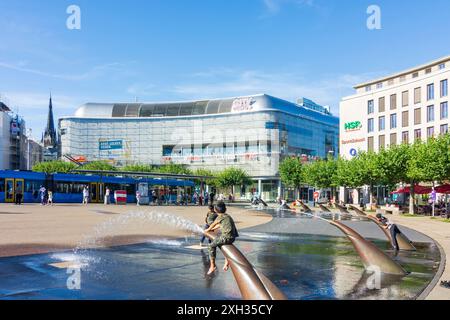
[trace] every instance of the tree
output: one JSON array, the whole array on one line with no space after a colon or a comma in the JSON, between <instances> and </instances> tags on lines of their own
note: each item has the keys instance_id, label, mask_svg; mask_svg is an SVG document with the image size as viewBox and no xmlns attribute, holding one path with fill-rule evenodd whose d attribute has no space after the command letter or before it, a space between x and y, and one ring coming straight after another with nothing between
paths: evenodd
<instances>
[{"instance_id":1,"label":"tree","mask_svg":"<svg viewBox=\"0 0 450 320\"><path fill-rule=\"evenodd\" d=\"M337 169L337 161L331 158L327 160L321 160L309 163L303 167L304 173L304 177L305 181L308 185L313 186L320 189L328 188L338 186L335 184L336 180L335 177Z\"/></svg>"},{"instance_id":2,"label":"tree","mask_svg":"<svg viewBox=\"0 0 450 320\"><path fill-rule=\"evenodd\" d=\"M360 187L364 184L363 181L361 171L361 164L359 158L354 158L350 160L342 159L344 158L339 158L337 162L337 173L335 179L336 179L335 184L341 186L348 188L356 188Z\"/></svg>"},{"instance_id":3,"label":"tree","mask_svg":"<svg viewBox=\"0 0 450 320\"><path fill-rule=\"evenodd\" d=\"M357 171L361 180L362 185L369 185L369 193L370 197L369 202L372 207L374 195L374 187L381 184L384 178L383 160L384 158L379 154L372 152L362 152L358 154L355 160L357 165L358 170Z\"/></svg>"},{"instance_id":4,"label":"tree","mask_svg":"<svg viewBox=\"0 0 450 320\"><path fill-rule=\"evenodd\" d=\"M410 195L410 212L415 214L414 199L414 185L419 182L432 182L434 187L435 181L441 182L448 178L449 168L449 146L447 137L440 137L436 139L434 138L429 139L426 143L422 141L416 141L411 147L410 158L408 162L408 166L407 175L411 182Z\"/></svg>"},{"instance_id":5,"label":"tree","mask_svg":"<svg viewBox=\"0 0 450 320\"><path fill-rule=\"evenodd\" d=\"M117 171L117 168L113 165L105 161L94 161L86 164L79 168L79 169L83 170L98 171Z\"/></svg>"},{"instance_id":6,"label":"tree","mask_svg":"<svg viewBox=\"0 0 450 320\"><path fill-rule=\"evenodd\" d=\"M234 187L238 185L239 186L244 186L252 184L252 181L249 175L243 170L239 168L230 167L217 174L216 182L219 187L224 188L231 188L231 194L234 194Z\"/></svg>"},{"instance_id":7,"label":"tree","mask_svg":"<svg viewBox=\"0 0 450 320\"><path fill-rule=\"evenodd\" d=\"M280 164L279 169L281 180L285 185L291 187L295 188L300 195L301 186L305 184L306 180L304 174L303 165L300 159L290 157L283 160Z\"/></svg>"},{"instance_id":8,"label":"tree","mask_svg":"<svg viewBox=\"0 0 450 320\"><path fill-rule=\"evenodd\" d=\"M78 166L70 162L66 162L58 160L57 161L43 162L37 163L37 164L33 166L32 171L39 172L48 173L46 174L57 173L68 173L78 168Z\"/></svg>"},{"instance_id":9,"label":"tree","mask_svg":"<svg viewBox=\"0 0 450 320\"><path fill-rule=\"evenodd\" d=\"M158 167L155 168L154 172L159 173L174 174L187 175L191 175L192 171L188 169L185 165L170 163L171 164L166 164L162 166Z\"/></svg>"},{"instance_id":10,"label":"tree","mask_svg":"<svg viewBox=\"0 0 450 320\"><path fill-rule=\"evenodd\" d=\"M197 184L206 183L206 185L216 188L218 186L217 179L217 172L211 171L213 170L203 169L196 169L193 174L197 176L210 177L212 177L204 180L196 179L196 181L195 181Z\"/></svg>"},{"instance_id":11,"label":"tree","mask_svg":"<svg viewBox=\"0 0 450 320\"><path fill-rule=\"evenodd\" d=\"M145 164L134 164L132 165L128 165L123 167L122 170L128 172L143 172L148 173L155 172L155 168L153 166Z\"/></svg>"}]
</instances>

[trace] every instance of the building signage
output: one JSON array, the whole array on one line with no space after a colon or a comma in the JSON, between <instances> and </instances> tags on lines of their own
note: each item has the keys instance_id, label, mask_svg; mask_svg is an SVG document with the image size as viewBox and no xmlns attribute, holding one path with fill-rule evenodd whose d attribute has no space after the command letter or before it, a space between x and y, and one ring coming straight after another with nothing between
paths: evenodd
<instances>
[{"instance_id":1,"label":"building signage","mask_svg":"<svg viewBox=\"0 0 450 320\"><path fill-rule=\"evenodd\" d=\"M345 130L348 131L357 131L362 129L362 123L359 121L355 121L353 122L349 122L344 124Z\"/></svg>"},{"instance_id":2,"label":"building signage","mask_svg":"<svg viewBox=\"0 0 450 320\"><path fill-rule=\"evenodd\" d=\"M362 138L360 139L356 139L346 140L342 140L341 143L343 145L359 143L362 143L366 141L366 138Z\"/></svg>"},{"instance_id":3,"label":"building signage","mask_svg":"<svg viewBox=\"0 0 450 320\"><path fill-rule=\"evenodd\" d=\"M100 151L109 150L119 150L123 149L123 141L121 140L115 140L113 141L99 141L99 149Z\"/></svg>"},{"instance_id":4,"label":"building signage","mask_svg":"<svg viewBox=\"0 0 450 320\"><path fill-rule=\"evenodd\" d=\"M357 155L357 150L353 148L351 149L350 150L350 154L352 157L356 157Z\"/></svg>"},{"instance_id":5,"label":"building signage","mask_svg":"<svg viewBox=\"0 0 450 320\"><path fill-rule=\"evenodd\" d=\"M253 110L253 106L256 101L252 98L238 98L233 101L231 111L234 112L238 112L251 111Z\"/></svg>"}]
</instances>

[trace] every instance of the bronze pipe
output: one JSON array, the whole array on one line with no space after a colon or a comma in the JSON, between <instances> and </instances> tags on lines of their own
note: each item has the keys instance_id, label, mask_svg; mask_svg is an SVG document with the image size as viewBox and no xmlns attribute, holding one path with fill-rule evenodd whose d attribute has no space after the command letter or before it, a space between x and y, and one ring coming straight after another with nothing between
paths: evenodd
<instances>
[{"instance_id":1,"label":"bronze pipe","mask_svg":"<svg viewBox=\"0 0 450 320\"><path fill-rule=\"evenodd\" d=\"M306 213L312 213L312 211L308 206L304 204L302 200L297 200L297 202L299 202L303 209Z\"/></svg>"},{"instance_id":2,"label":"bronze pipe","mask_svg":"<svg viewBox=\"0 0 450 320\"><path fill-rule=\"evenodd\" d=\"M286 300L287 298L270 280L261 273L255 270L251 264L239 250L233 245L222 245L220 248L225 257L229 261L231 269L242 296L243 300ZM206 236L212 240L214 240L215 236L209 233L205 233Z\"/></svg>"},{"instance_id":3,"label":"bronze pipe","mask_svg":"<svg viewBox=\"0 0 450 320\"><path fill-rule=\"evenodd\" d=\"M392 237L390 232L385 228L384 228L383 224L374 217L365 213L357 208L353 206L352 207L359 216L365 217L369 219L375 223L384 233L391 244L393 242ZM402 233L401 233L397 235L397 239L398 245L400 250L409 251L416 251L416 249L410 240Z\"/></svg>"},{"instance_id":4,"label":"bronze pipe","mask_svg":"<svg viewBox=\"0 0 450 320\"><path fill-rule=\"evenodd\" d=\"M350 214L350 212L344 207L337 203L335 203L335 206L338 208L342 215L343 214Z\"/></svg>"},{"instance_id":5,"label":"bronze pipe","mask_svg":"<svg viewBox=\"0 0 450 320\"><path fill-rule=\"evenodd\" d=\"M372 266L378 267L382 273L388 274L399 275L406 275L407 273L400 265L391 258L372 243L364 238L358 233L349 227L337 221L327 221L342 231L349 239L352 243L360 257L366 269Z\"/></svg>"},{"instance_id":6,"label":"bronze pipe","mask_svg":"<svg viewBox=\"0 0 450 320\"><path fill-rule=\"evenodd\" d=\"M321 204L319 204L319 208L324 212L330 213L331 212L328 208Z\"/></svg>"}]
</instances>

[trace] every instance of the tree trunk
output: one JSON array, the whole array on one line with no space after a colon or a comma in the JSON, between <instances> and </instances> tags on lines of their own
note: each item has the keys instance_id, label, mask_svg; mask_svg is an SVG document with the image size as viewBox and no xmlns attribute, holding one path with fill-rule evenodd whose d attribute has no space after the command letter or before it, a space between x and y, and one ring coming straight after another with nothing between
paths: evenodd
<instances>
[{"instance_id":1,"label":"tree trunk","mask_svg":"<svg viewBox=\"0 0 450 320\"><path fill-rule=\"evenodd\" d=\"M410 192L409 209L410 214L416 214L415 206L414 203L414 199L415 195L414 190L415 183L413 180L411 183Z\"/></svg>"}]
</instances>

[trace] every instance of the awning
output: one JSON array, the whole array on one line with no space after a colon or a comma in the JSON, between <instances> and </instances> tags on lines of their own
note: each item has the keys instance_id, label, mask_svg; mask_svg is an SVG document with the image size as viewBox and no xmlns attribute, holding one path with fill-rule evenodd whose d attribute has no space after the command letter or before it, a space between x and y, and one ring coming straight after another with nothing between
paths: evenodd
<instances>
[{"instance_id":1,"label":"awning","mask_svg":"<svg viewBox=\"0 0 450 320\"><path fill-rule=\"evenodd\" d=\"M450 194L450 185L448 184L444 185L434 188L436 189L434 190L438 193L443 194Z\"/></svg>"},{"instance_id":2,"label":"awning","mask_svg":"<svg viewBox=\"0 0 450 320\"><path fill-rule=\"evenodd\" d=\"M429 187L421 186L417 185L419 186L415 186L414 191L415 194L420 194L418 195L427 194L431 194L433 188ZM441 194L450 194L450 184L446 184L446 185L439 186L435 188L436 193ZM391 193L392 194L402 194L406 193L409 194L410 192L410 186L408 186L404 188L401 188Z\"/></svg>"},{"instance_id":3,"label":"awning","mask_svg":"<svg viewBox=\"0 0 450 320\"><path fill-rule=\"evenodd\" d=\"M418 185L417 184L414 188L414 193L417 194L421 195L422 194L429 194L432 192L432 188ZM408 186L404 188L401 188L391 193L392 194L405 194L403 193L409 194L410 192L410 186Z\"/></svg>"}]
</instances>

